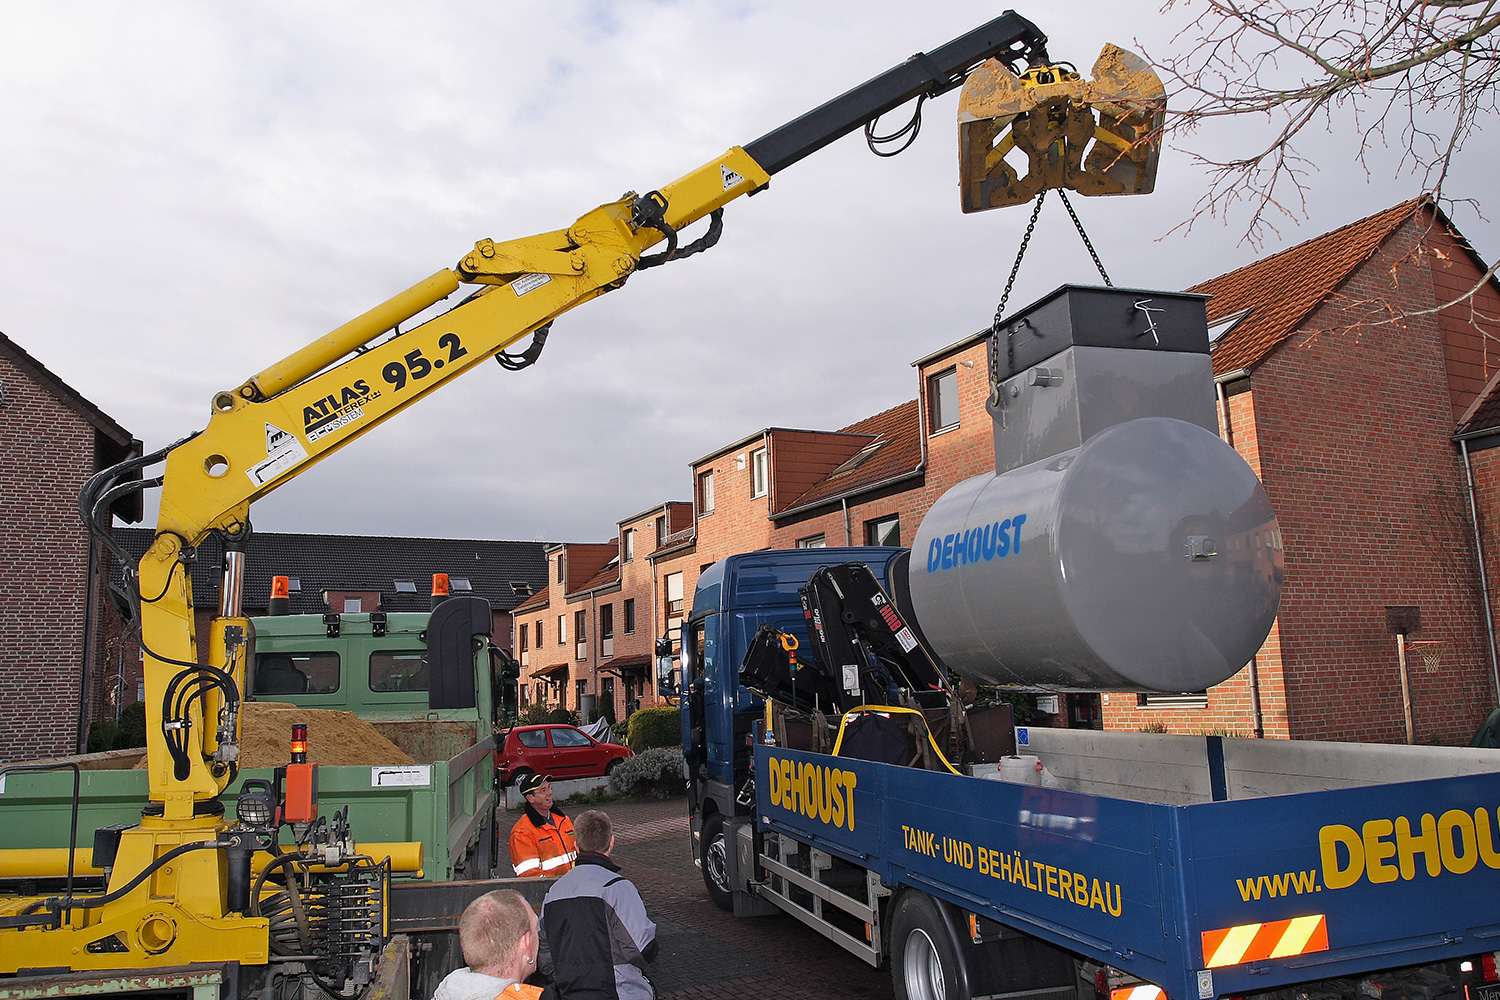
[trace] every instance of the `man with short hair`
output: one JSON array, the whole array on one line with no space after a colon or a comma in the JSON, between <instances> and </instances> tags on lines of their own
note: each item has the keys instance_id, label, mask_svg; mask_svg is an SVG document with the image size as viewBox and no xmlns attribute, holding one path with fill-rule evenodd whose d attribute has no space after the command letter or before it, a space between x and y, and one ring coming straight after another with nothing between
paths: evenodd
<instances>
[{"instance_id":1,"label":"man with short hair","mask_svg":"<svg viewBox=\"0 0 1500 1000\"><path fill-rule=\"evenodd\" d=\"M570 870L577 856L577 849L573 824L561 810L555 807L549 778L545 775L527 774L517 785L526 802L525 813L514 825L510 835L510 858L517 877L545 877L560 876Z\"/></svg>"},{"instance_id":2,"label":"man with short hair","mask_svg":"<svg viewBox=\"0 0 1500 1000\"><path fill-rule=\"evenodd\" d=\"M464 910L459 923L459 940L463 956L468 965L450 972L436 988L433 1000L539 1000L542 989L521 982L536 971L539 947L537 916L521 894L513 890L496 890L477 897Z\"/></svg>"},{"instance_id":3,"label":"man with short hair","mask_svg":"<svg viewBox=\"0 0 1500 1000\"><path fill-rule=\"evenodd\" d=\"M623 876L610 858L614 845L612 824L605 812L594 810L580 814L576 823L578 854L576 865L549 890L542 904L540 966L553 978L560 1000L654 1000L655 994L645 967L657 954L656 926L648 917L637 888Z\"/></svg>"}]
</instances>

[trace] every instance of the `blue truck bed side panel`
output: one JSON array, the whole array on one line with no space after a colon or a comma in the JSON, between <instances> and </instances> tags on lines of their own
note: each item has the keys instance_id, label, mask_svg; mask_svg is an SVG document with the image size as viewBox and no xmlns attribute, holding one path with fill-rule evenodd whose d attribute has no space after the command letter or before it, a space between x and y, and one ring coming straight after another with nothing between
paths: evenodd
<instances>
[{"instance_id":1,"label":"blue truck bed side panel","mask_svg":"<svg viewBox=\"0 0 1500 1000\"><path fill-rule=\"evenodd\" d=\"M888 885L907 884L1163 986L1174 1000L1255 991L1332 976L1471 954L1500 947L1500 773L1247 800L1172 806L937 773L758 745L755 750L759 823L876 871ZM1202 934L1240 927L1234 941L1256 941L1254 925L1312 915L1325 918L1327 950L1206 967Z\"/></svg>"}]
</instances>

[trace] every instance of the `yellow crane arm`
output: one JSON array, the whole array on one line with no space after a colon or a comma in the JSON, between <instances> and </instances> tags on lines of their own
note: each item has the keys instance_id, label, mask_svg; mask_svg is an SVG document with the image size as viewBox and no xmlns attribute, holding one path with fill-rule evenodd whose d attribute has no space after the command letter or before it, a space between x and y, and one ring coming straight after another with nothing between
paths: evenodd
<instances>
[{"instance_id":1,"label":"yellow crane arm","mask_svg":"<svg viewBox=\"0 0 1500 1000\"><path fill-rule=\"evenodd\" d=\"M194 802L217 796L229 782L229 767L212 765L223 735L216 716L227 700L221 688L208 687L200 699L179 682L180 713L162 703L175 676L197 661L190 576L183 559L214 530L233 540L247 530L250 504L451 380L516 343L570 309L620 285L635 271L643 254L665 238L663 231L636 223L642 207L661 202L629 195L584 214L568 229L501 243L483 239L452 269L439 272L258 373L237 389L216 393L207 429L173 449L166 460L156 537L138 566L147 696L148 765L153 800L165 803L167 818L188 818ZM660 190L667 226L678 231L769 181L769 175L738 146ZM222 606L210 632L209 665L227 672L237 690L244 684L243 650L246 627L236 608ZM392 334L402 323L459 290L465 283L479 286L476 292L449 310L409 330ZM195 752L171 754L161 723L185 722Z\"/></svg>"},{"instance_id":2,"label":"yellow crane arm","mask_svg":"<svg viewBox=\"0 0 1500 1000\"><path fill-rule=\"evenodd\" d=\"M244 679L249 624L239 609L239 541L248 534L250 504L458 375L539 330L563 312L621 285L643 263L643 253L664 240L676 251L676 233L739 196L766 187L771 175L908 101L958 88L975 68L998 59L1015 67L1046 61L1045 36L1024 18L1009 12L929 53L921 53L829 102L645 196L628 195L584 214L570 228L506 242L480 241L452 270L445 269L262 371L237 388L215 394L206 430L174 447L166 457L157 533L138 566L151 797L167 820L193 821L231 781L238 751L236 707ZM207 668L199 665L189 567L196 548L211 531L226 539L226 573L218 615L208 631ZM466 285L480 286L454 308L407 331L398 327Z\"/></svg>"}]
</instances>

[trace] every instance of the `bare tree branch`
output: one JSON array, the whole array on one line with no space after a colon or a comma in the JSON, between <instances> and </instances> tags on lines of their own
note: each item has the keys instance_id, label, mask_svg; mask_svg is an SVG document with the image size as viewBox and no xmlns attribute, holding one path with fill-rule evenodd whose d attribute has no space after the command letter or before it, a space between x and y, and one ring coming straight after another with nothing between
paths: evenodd
<instances>
[{"instance_id":1,"label":"bare tree branch","mask_svg":"<svg viewBox=\"0 0 1500 1000\"><path fill-rule=\"evenodd\" d=\"M1198 219L1249 210L1244 239L1257 247L1276 231L1275 220L1306 215L1306 176L1313 166L1296 145L1316 123L1331 131L1337 118L1351 118L1360 136L1352 158L1368 173L1370 153L1396 143L1402 155L1397 169L1420 178L1421 190L1440 200L1450 166L1481 115L1495 112L1500 84L1500 0L1308 0L1170 0L1162 10L1194 8L1201 10L1173 42L1188 42L1187 54L1156 57L1146 53L1170 89L1168 139L1209 170L1210 186L1180 229L1190 229ZM1198 131L1229 118L1264 122L1266 131L1243 155L1216 158L1193 148Z\"/></svg>"}]
</instances>

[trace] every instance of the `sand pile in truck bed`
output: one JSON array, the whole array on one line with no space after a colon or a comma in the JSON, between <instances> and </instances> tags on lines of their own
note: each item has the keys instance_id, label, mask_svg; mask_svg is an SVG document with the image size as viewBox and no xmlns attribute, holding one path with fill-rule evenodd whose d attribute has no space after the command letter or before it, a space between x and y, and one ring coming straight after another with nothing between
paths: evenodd
<instances>
[{"instance_id":1,"label":"sand pile in truck bed","mask_svg":"<svg viewBox=\"0 0 1500 1000\"><path fill-rule=\"evenodd\" d=\"M284 703L266 702L242 702L240 722L241 737L239 765L243 768L283 766L289 762L292 724L304 722L308 725L308 761L322 765L410 765L414 759L383 736L367 722L348 711L303 708Z\"/></svg>"}]
</instances>

